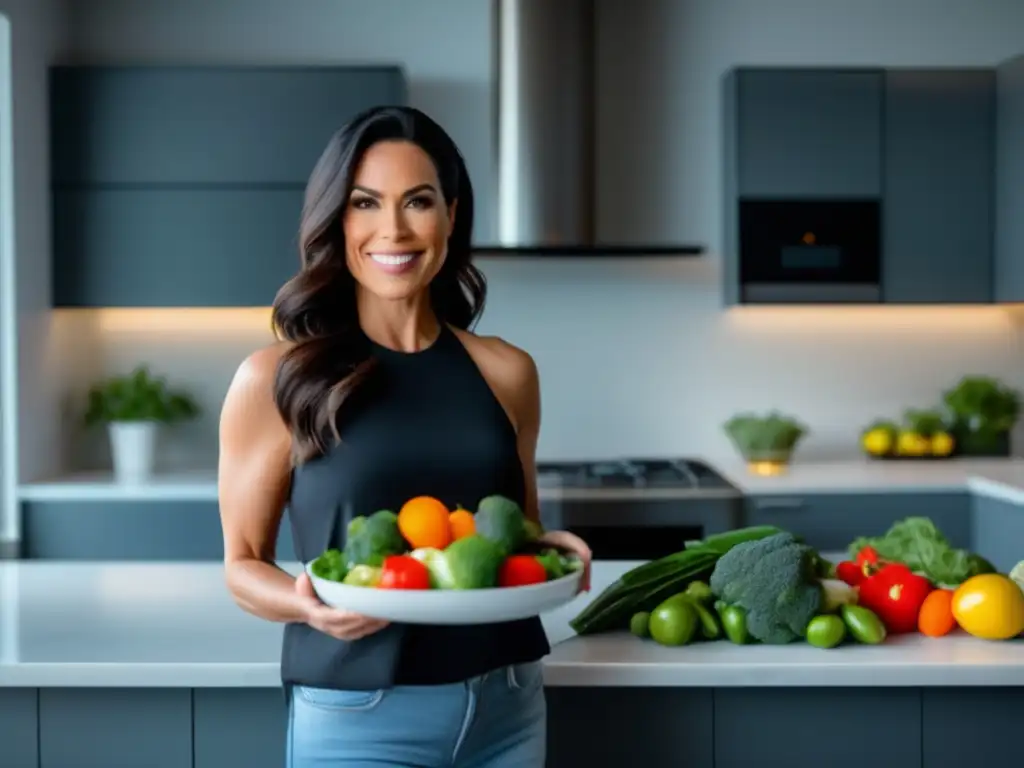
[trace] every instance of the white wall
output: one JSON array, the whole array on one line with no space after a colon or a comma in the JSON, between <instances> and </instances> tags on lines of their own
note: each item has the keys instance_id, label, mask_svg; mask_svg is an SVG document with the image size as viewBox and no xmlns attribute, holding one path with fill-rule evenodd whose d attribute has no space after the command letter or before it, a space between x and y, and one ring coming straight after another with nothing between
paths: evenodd
<instances>
[{"instance_id":1,"label":"white wall","mask_svg":"<svg viewBox=\"0 0 1024 768\"><path fill-rule=\"evenodd\" d=\"M983 308L765 309L722 312L715 255L698 262L569 263L537 260L484 265L493 290L481 331L498 333L531 350L541 367L545 407L541 457L731 453L719 425L739 409L779 407L796 414L813 428L804 454L850 451L860 426L876 416L931 402L965 372L990 373L1024 387L1018 334L1007 312ZM606 235L639 237L648 230L717 248L721 239L719 78L733 64L988 65L1024 50L1024 4L1014 0L647 0L635 4L601 0L604 91L598 129L604 185L599 204ZM481 0L377 0L373 4L355 0L180 0L161 4L124 0L82 0L71 4L74 39L64 59L93 62L404 62L411 80L411 99L446 124L465 152L484 206L478 230L483 240L494 228L491 114L490 4ZM56 374L67 391L80 392L92 375L145 361L198 388L210 412L204 422L180 434L168 449L168 463L213 461L217 410L233 369L244 355L267 338L265 312L59 312L57 340L67 359ZM636 143L648 148L641 154L619 151ZM638 82L637 70L655 73Z\"/></svg>"}]
</instances>

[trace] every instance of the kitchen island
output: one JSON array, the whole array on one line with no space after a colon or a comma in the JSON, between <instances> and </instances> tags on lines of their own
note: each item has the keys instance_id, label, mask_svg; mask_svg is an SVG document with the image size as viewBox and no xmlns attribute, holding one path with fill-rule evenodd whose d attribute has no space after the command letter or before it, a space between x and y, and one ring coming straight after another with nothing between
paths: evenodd
<instances>
[{"instance_id":1,"label":"kitchen island","mask_svg":"<svg viewBox=\"0 0 1024 768\"><path fill-rule=\"evenodd\" d=\"M542 617L554 648L544 665L549 704L549 766L669 766L738 768L817 765L827 753L830 766L959 767L1008 763L1016 752L1015 722L1024 703L1024 640L993 644L961 635L934 640L908 635L875 647L850 645L825 652L799 643L783 647L737 647L724 642L669 649L621 633L577 638L566 623L592 596L583 594L574 603ZM278 661L281 627L247 615L233 604L225 588L219 563L25 562L0 563L0 766L8 768L166 768L281 767L285 722ZM593 595L635 563L596 563Z\"/></svg>"}]
</instances>

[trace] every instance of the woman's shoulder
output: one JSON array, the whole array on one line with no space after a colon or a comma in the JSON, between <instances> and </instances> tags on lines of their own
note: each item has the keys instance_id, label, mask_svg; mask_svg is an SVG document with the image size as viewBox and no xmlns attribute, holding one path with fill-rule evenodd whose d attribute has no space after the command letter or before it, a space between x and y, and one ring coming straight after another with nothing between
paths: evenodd
<instances>
[{"instance_id":1,"label":"woman's shoulder","mask_svg":"<svg viewBox=\"0 0 1024 768\"><path fill-rule=\"evenodd\" d=\"M528 352L497 336L482 336L469 331L452 328L453 331L480 367L485 370L485 374L492 374L508 385L516 388L530 384L538 378L537 366L533 358Z\"/></svg>"},{"instance_id":2,"label":"woman's shoulder","mask_svg":"<svg viewBox=\"0 0 1024 768\"><path fill-rule=\"evenodd\" d=\"M277 341L254 351L244 358L238 367L232 385L247 388L253 386L265 386L273 383L279 362L286 352L294 346L294 342L286 341Z\"/></svg>"},{"instance_id":3,"label":"woman's shoulder","mask_svg":"<svg viewBox=\"0 0 1024 768\"><path fill-rule=\"evenodd\" d=\"M276 414L276 407L274 399L274 384L278 365L283 355L293 346L293 342L279 341L255 350L242 360L237 369L229 386L224 405L224 415L237 414L243 419L258 413L264 415Z\"/></svg>"}]
</instances>

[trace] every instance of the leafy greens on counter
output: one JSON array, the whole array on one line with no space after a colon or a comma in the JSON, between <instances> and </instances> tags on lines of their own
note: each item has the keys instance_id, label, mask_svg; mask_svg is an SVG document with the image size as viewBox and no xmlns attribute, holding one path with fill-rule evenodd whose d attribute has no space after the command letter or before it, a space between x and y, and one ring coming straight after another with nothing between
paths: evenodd
<instances>
[{"instance_id":1,"label":"leafy greens on counter","mask_svg":"<svg viewBox=\"0 0 1024 768\"><path fill-rule=\"evenodd\" d=\"M897 522L881 537L859 537L848 547L852 559L865 546L872 546L881 558L902 563L914 571L919 572L938 584L951 586L958 585L974 575L996 572L995 567L983 557L964 549L953 548L946 538L928 517L913 516Z\"/></svg>"}]
</instances>

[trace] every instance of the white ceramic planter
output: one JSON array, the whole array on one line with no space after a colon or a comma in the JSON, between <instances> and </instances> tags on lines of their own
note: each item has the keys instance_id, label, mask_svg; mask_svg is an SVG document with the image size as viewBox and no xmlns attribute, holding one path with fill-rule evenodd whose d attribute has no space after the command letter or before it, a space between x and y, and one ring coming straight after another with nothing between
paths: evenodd
<instances>
[{"instance_id":1,"label":"white ceramic planter","mask_svg":"<svg viewBox=\"0 0 1024 768\"><path fill-rule=\"evenodd\" d=\"M156 440L159 424L153 421L141 421L139 422L112 422L108 426L115 480L120 483L129 484L142 484L152 476L155 456Z\"/></svg>"}]
</instances>

